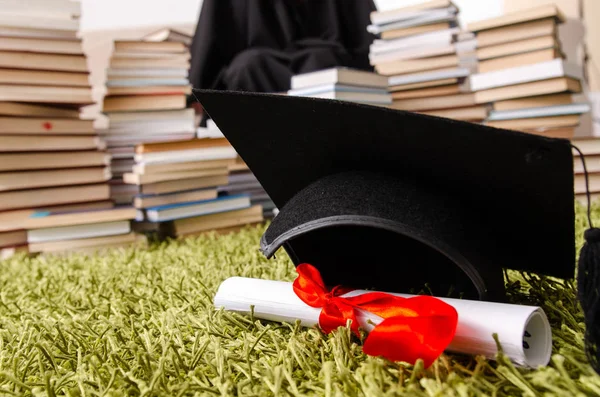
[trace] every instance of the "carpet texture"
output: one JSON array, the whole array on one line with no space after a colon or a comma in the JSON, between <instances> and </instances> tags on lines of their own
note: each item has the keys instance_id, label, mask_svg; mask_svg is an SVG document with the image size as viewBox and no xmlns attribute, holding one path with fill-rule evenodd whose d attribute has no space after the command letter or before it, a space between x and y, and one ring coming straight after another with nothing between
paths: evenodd
<instances>
[{"instance_id":1,"label":"carpet texture","mask_svg":"<svg viewBox=\"0 0 600 397\"><path fill-rule=\"evenodd\" d=\"M515 369L501 354L496 362L477 357L444 355L427 371L419 362L414 366L366 356L362 352L359 341L345 328L326 336L316 329L303 329L294 324L271 323L212 309L212 298L220 282L232 275L293 281L296 273L289 259L282 253L269 262L259 253L258 244L264 225L223 236L212 234L187 240L166 242L143 249L113 250L95 257L77 254L31 258L18 256L0 263L0 395L70 396L171 396L194 395L218 396L307 395L342 396L577 396L600 395L600 379L587 363L583 350L583 318L576 300L573 282L563 283L530 275L509 273L508 287L511 301L542 306L554 327L554 353L550 366L534 370ZM578 208L578 247L582 244L581 233L586 225L583 208ZM595 206L594 217L600 224L600 207Z\"/></svg>"}]
</instances>

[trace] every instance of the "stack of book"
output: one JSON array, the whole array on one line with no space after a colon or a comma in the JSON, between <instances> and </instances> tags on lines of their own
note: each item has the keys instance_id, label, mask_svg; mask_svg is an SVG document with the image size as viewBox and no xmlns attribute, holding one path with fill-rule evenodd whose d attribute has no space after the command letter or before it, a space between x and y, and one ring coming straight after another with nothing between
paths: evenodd
<instances>
[{"instance_id":1,"label":"stack of book","mask_svg":"<svg viewBox=\"0 0 600 397\"><path fill-rule=\"evenodd\" d=\"M230 195L243 194L250 195L252 204L263 206L263 216L266 218L272 218L274 214L275 205L259 182L242 159L238 155L234 162L229 165L229 177L228 184L223 186L219 186L218 190L221 195ZM212 119L208 119L205 127L200 126L197 130L197 138L223 138L224 136L221 131Z\"/></svg>"},{"instance_id":2,"label":"stack of book","mask_svg":"<svg viewBox=\"0 0 600 397\"><path fill-rule=\"evenodd\" d=\"M242 193L249 188L243 187L234 192L229 188L224 191L221 187L230 186L230 170L236 168L237 153L225 138L204 138L184 141L178 141L137 145L135 149L135 163L132 172L123 174L124 183L134 186L139 191L134 200L134 204L137 209L136 230L143 232L157 232L159 238L170 237L180 237L216 229L228 228L263 221L263 209L261 205L253 203L249 194Z\"/></svg>"},{"instance_id":3,"label":"stack of book","mask_svg":"<svg viewBox=\"0 0 600 397\"><path fill-rule=\"evenodd\" d=\"M581 92L582 67L565 60L557 34L557 25L566 20L560 10L554 4L522 10L499 17L472 23L467 28L476 34L478 65L478 73L470 76L470 87L474 92L476 102L480 104L489 104L492 108L485 122L487 125L553 137L572 139L576 128L580 121L580 115L589 111L589 105L585 103L573 103L572 94Z\"/></svg>"},{"instance_id":4,"label":"stack of book","mask_svg":"<svg viewBox=\"0 0 600 397\"><path fill-rule=\"evenodd\" d=\"M467 84L467 78L477 65L471 54L474 50L473 39L468 32L462 32L458 23L459 9L449 0L435 0L388 11L373 12L368 30L379 36L370 47L370 62L379 73L388 76L389 89L393 99L392 108L463 120L478 121L485 119L487 112L486 107L476 104Z\"/></svg>"},{"instance_id":5,"label":"stack of book","mask_svg":"<svg viewBox=\"0 0 600 397\"><path fill-rule=\"evenodd\" d=\"M98 205L72 205L68 207L49 207L45 209L12 211L10 215L4 213L4 219L25 231L25 235L27 239L27 251L31 253L51 253L92 252L107 248L112 248L126 246L136 243L146 243L145 237L136 235L133 231L131 221L136 215L134 207L114 207L110 205L103 206L98 203ZM0 228L0 236L8 237L12 232L1 232L5 228L3 224ZM12 233L17 233L13 229Z\"/></svg>"},{"instance_id":6,"label":"stack of book","mask_svg":"<svg viewBox=\"0 0 600 397\"><path fill-rule=\"evenodd\" d=\"M137 41L116 41L107 72L107 88L103 103L103 113L108 117L108 128L100 132L112 156L114 177L111 183L111 196L117 203L130 204L139 191L135 186L123 183L122 176L131 171L134 164L134 150L136 145L146 143L188 140L194 138L196 133L195 116L193 109L186 108L187 96L192 92L188 77L188 71L190 64L189 40L170 34L164 34L165 30L160 30L161 35L154 34Z\"/></svg>"},{"instance_id":7,"label":"stack of book","mask_svg":"<svg viewBox=\"0 0 600 397\"><path fill-rule=\"evenodd\" d=\"M592 202L600 198L600 137L577 137L572 140L573 145L577 147L584 156L585 164L589 177L589 189ZM583 204L587 204L587 199L584 168L582 160L579 151L573 149L574 163L574 186L576 199Z\"/></svg>"},{"instance_id":8,"label":"stack of book","mask_svg":"<svg viewBox=\"0 0 600 397\"><path fill-rule=\"evenodd\" d=\"M376 73L348 68L336 67L292 76L291 83L291 88L286 95L340 100L373 105L388 106L392 103L392 99L387 89L387 78Z\"/></svg>"},{"instance_id":9,"label":"stack of book","mask_svg":"<svg viewBox=\"0 0 600 397\"><path fill-rule=\"evenodd\" d=\"M263 214L264 218L272 218L274 214L275 205L258 180L243 161L238 157L233 165L229 167L230 174L229 175L228 184L224 186L220 186L218 190L221 195L249 195L252 205L259 205L263 210Z\"/></svg>"},{"instance_id":10,"label":"stack of book","mask_svg":"<svg viewBox=\"0 0 600 397\"><path fill-rule=\"evenodd\" d=\"M80 3L69 0L37 1L3 0L0 12L0 248L3 254L23 250L34 252L52 252L84 248L88 249L131 242L130 221L136 215L132 209L114 209L110 198L108 181L111 177L110 158L105 149L105 145L94 129L93 120L80 119L80 108L93 102L88 80L88 70L81 40L78 36ZM117 217L119 225L105 223L114 222Z\"/></svg>"}]
</instances>

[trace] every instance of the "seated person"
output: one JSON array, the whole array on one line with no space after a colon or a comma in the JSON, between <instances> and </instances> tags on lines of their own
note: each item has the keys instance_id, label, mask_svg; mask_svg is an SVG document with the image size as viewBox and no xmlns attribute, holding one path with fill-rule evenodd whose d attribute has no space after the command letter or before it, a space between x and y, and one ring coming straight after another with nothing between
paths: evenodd
<instances>
[{"instance_id":1,"label":"seated person","mask_svg":"<svg viewBox=\"0 0 600 397\"><path fill-rule=\"evenodd\" d=\"M194 88L264 92L286 92L289 88L292 75L338 66L342 66L365 70L372 70L368 59L369 47L375 37L365 30L370 22L370 13L376 10L373 0L204 0L191 49L192 58L191 62L190 79Z\"/></svg>"}]
</instances>

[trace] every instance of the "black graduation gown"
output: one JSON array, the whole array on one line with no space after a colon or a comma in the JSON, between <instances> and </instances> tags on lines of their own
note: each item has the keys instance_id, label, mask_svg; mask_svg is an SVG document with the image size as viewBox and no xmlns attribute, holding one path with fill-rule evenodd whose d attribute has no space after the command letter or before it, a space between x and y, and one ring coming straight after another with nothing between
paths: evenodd
<instances>
[{"instance_id":1,"label":"black graduation gown","mask_svg":"<svg viewBox=\"0 0 600 397\"><path fill-rule=\"evenodd\" d=\"M190 74L190 79L194 88L208 88L226 90L239 90L259 92L282 92L289 89L292 75L337 66L343 66L372 71L368 58L369 46L375 37L366 31L370 14L376 7L373 0L204 0L201 12L191 48L192 56Z\"/></svg>"}]
</instances>

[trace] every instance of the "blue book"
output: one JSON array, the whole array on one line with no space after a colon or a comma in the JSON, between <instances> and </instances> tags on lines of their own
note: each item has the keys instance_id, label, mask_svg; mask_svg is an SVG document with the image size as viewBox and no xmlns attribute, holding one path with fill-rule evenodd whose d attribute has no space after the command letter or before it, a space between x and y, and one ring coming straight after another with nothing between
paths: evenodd
<instances>
[{"instance_id":1,"label":"blue book","mask_svg":"<svg viewBox=\"0 0 600 397\"><path fill-rule=\"evenodd\" d=\"M215 199L193 202L175 204L149 208L146 210L145 219L151 222L164 222L174 220L230 211L247 208L251 206L250 195L244 195L225 196L219 197Z\"/></svg>"}]
</instances>

